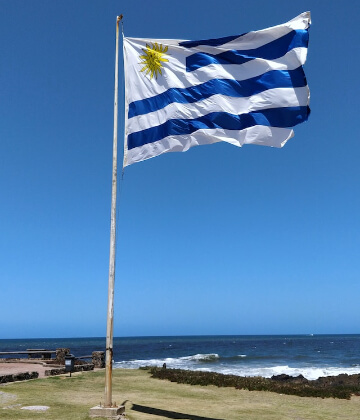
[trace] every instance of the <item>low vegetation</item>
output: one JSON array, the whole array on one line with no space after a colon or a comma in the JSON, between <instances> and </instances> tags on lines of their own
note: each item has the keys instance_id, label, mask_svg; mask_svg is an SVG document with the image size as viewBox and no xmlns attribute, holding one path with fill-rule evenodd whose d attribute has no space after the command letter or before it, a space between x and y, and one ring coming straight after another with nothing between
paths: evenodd
<instances>
[{"instance_id":1,"label":"low vegetation","mask_svg":"<svg viewBox=\"0 0 360 420\"><path fill-rule=\"evenodd\" d=\"M211 372L194 371L175 369L153 368L149 368L152 378L164 379L178 383L203 386L214 385L218 387L232 387L238 389L253 391L267 391L290 395L294 395L304 397L312 397L350 399L352 395L360 395L360 375L341 375L334 377L319 378L318 380L310 381L306 379L301 375L297 377L293 377L286 375L275 376L271 378L255 377L241 377L233 375L227 375Z\"/></svg>"}]
</instances>

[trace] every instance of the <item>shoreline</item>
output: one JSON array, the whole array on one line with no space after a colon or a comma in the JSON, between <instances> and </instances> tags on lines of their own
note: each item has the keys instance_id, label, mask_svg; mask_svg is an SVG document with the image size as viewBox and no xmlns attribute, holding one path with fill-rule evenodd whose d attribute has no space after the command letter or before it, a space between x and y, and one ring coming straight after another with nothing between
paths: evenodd
<instances>
[{"instance_id":1,"label":"shoreline","mask_svg":"<svg viewBox=\"0 0 360 420\"><path fill-rule=\"evenodd\" d=\"M227 376L232 376L242 378L259 378L276 380L281 381L300 381L314 383L320 380L324 381L328 378L335 378L344 377L353 378L358 377L360 382L360 373L341 373L334 375L328 375L320 376L315 379L309 379L301 374L296 375L281 374L269 376L257 375L239 375L232 373L225 373L214 370L184 369L169 366L168 371L181 371L197 373L212 374ZM45 377L45 371L55 368L61 368L65 366L52 363L47 363L47 361L38 359L10 359L0 358L0 375L11 374L24 373L29 371L38 372L40 377ZM114 366L120 362L115 362L112 369L116 371L127 370L143 370L160 369L160 366L155 365L141 366L131 368Z\"/></svg>"},{"instance_id":2,"label":"shoreline","mask_svg":"<svg viewBox=\"0 0 360 420\"><path fill-rule=\"evenodd\" d=\"M282 394L295 395L305 397L312 397L349 399L353 396L360 396L360 374L341 374L334 376L321 377L315 380L308 380L303 375L293 376L284 374L271 376L271 378L230 375L220 373L189 370L154 367L144 367L137 369L113 369L113 371L120 371L132 371L140 370L145 371L153 378L175 382L179 384L198 385L204 386L213 385L220 387L229 387L239 389L245 389L251 391L268 391ZM16 382L29 379L39 379L51 376L50 371L58 367L39 360L30 361L26 360L22 361L16 360L1 360L0 365L0 385L9 382ZM57 371L56 375L65 375L64 368L62 365L62 369ZM13 376L12 380L5 380L7 376ZM92 369L96 371L104 371L104 369Z\"/></svg>"},{"instance_id":3,"label":"shoreline","mask_svg":"<svg viewBox=\"0 0 360 420\"><path fill-rule=\"evenodd\" d=\"M206 362L201 367L195 365L187 367L179 363L171 363L173 361L165 358L156 360L157 363L150 363L154 360L150 360L148 364L142 360L140 364L136 361L115 362L113 366L116 369L137 369L157 367L161 367L165 363L169 369L178 369L202 372L208 372L225 375L233 375L241 377L261 377L269 379L274 376L285 375L291 377L303 376L307 381L315 381L322 377L333 377L341 375L355 375L360 374L360 367L348 367L328 366L324 367L308 366L290 367L286 365L266 366L259 367L243 366L239 369L235 367L219 367L214 364L211 368L206 367Z\"/></svg>"}]
</instances>

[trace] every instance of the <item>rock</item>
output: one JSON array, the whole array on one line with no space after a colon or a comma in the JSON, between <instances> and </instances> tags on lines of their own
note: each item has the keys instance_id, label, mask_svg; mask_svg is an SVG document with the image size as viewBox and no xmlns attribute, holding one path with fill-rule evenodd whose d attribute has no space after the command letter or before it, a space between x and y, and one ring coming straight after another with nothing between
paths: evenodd
<instances>
[{"instance_id":1,"label":"rock","mask_svg":"<svg viewBox=\"0 0 360 420\"><path fill-rule=\"evenodd\" d=\"M324 388L328 387L341 386L353 386L357 387L360 386L360 374L355 374L351 375L345 374L341 374L337 376L319 377L314 383L319 386Z\"/></svg>"},{"instance_id":2,"label":"rock","mask_svg":"<svg viewBox=\"0 0 360 420\"><path fill-rule=\"evenodd\" d=\"M39 411L46 411L51 407L45 406L25 406L21 408L22 410Z\"/></svg>"},{"instance_id":3,"label":"rock","mask_svg":"<svg viewBox=\"0 0 360 420\"><path fill-rule=\"evenodd\" d=\"M280 382L293 383L306 383L309 381L302 375L301 374L295 377L286 374L282 374L280 375L275 375L271 377L272 380Z\"/></svg>"}]
</instances>

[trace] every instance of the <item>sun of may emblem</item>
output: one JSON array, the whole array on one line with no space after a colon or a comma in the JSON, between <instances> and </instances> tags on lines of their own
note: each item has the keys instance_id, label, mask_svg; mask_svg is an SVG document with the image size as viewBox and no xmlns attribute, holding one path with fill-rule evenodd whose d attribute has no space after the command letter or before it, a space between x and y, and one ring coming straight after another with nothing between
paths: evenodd
<instances>
[{"instance_id":1,"label":"sun of may emblem","mask_svg":"<svg viewBox=\"0 0 360 420\"><path fill-rule=\"evenodd\" d=\"M143 67L140 72L146 71L146 75L150 75L151 80L154 76L157 78L158 74L162 75L162 71L161 69L163 66L163 62L168 62L169 60L164 57L168 51L168 47L163 47L162 44L155 43L151 46L146 43L146 49L142 49L145 53L144 55L140 55L141 63Z\"/></svg>"}]
</instances>

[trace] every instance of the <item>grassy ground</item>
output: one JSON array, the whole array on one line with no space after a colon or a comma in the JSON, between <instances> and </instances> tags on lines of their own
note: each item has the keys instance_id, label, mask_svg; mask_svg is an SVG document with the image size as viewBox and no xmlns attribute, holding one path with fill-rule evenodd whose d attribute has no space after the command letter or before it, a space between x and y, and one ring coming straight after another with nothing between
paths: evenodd
<instances>
[{"instance_id":1,"label":"grassy ground","mask_svg":"<svg viewBox=\"0 0 360 420\"><path fill-rule=\"evenodd\" d=\"M159 420L176 419L199 420L252 420L267 419L280 420L284 419L301 420L317 419L326 420L355 420L360 418L360 397L353 397L349 400L310 398L304 398L265 392L248 391L210 386L206 387L178 384L151 378L148 372L139 370L120 370L114 370L113 387L113 400L119 404L125 401L127 416L130 420ZM41 419L56 420L88 420L89 409L103 401L104 385L104 371L73 374L71 378L67 375L8 384L0 386L0 419L13 420ZM32 412L21 410L22 406L43 405L51 407L47 412Z\"/></svg>"}]
</instances>

